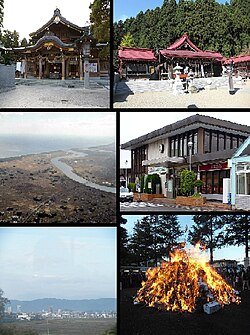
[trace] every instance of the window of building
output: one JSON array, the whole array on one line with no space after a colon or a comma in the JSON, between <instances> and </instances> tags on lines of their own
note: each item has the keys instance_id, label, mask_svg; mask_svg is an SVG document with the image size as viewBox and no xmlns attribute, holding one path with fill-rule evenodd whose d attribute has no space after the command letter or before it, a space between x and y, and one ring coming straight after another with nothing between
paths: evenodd
<instances>
[{"instance_id":1,"label":"window of building","mask_svg":"<svg viewBox=\"0 0 250 335\"><path fill-rule=\"evenodd\" d=\"M187 139L187 135L185 135L183 141L183 156L187 156L187 142L188 144Z\"/></svg>"},{"instance_id":2,"label":"window of building","mask_svg":"<svg viewBox=\"0 0 250 335\"><path fill-rule=\"evenodd\" d=\"M173 157L174 155L174 139L171 139L171 145L170 152L170 156Z\"/></svg>"},{"instance_id":3,"label":"window of building","mask_svg":"<svg viewBox=\"0 0 250 335\"><path fill-rule=\"evenodd\" d=\"M237 175L236 176L236 190L237 194L246 195L250 195L250 163L246 164L237 164L236 171Z\"/></svg>"},{"instance_id":4,"label":"window of building","mask_svg":"<svg viewBox=\"0 0 250 335\"><path fill-rule=\"evenodd\" d=\"M175 138L175 149L174 156L178 156L178 138Z\"/></svg>"},{"instance_id":5,"label":"window of building","mask_svg":"<svg viewBox=\"0 0 250 335\"><path fill-rule=\"evenodd\" d=\"M198 132L194 133L194 140L193 144L194 142L193 147L193 154L197 154L198 152L198 134L197 133Z\"/></svg>"},{"instance_id":6,"label":"window of building","mask_svg":"<svg viewBox=\"0 0 250 335\"><path fill-rule=\"evenodd\" d=\"M238 148L238 140L236 136L233 136L232 139L232 149L237 148Z\"/></svg>"},{"instance_id":7,"label":"window of building","mask_svg":"<svg viewBox=\"0 0 250 335\"><path fill-rule=\"evenodd\" d=\"M226 135L225 143L226 141L225 146L226 151L227 149L231 149L231 136L227 134Z\"/></svg>"},{"instance_id":8,"label":"window of building","mask_svg":"<svg viewBox=\"0 0 250 335\"><path fill-rule=\"evenodd\" d=\"M212 132L211 137L211 152L216 152L218 149L218 140L217 136L218 138L217 134L218 136L217 132Z\"/></svg>"},{"instance_id":9,"label":"window of building","mask_svg":"<svg viewBox=\"0 0 250 335\"><path fill-rule=\"evenodd\" d=\"M219 133L219 151L220 151L224 150L225 146L225 134L223 133Z\"/></svg>"},{"instance_id":10,"label":"window of building","mask_svg":"<svg viewBox=\"0 0 250 335\"><path fill-rule=\"evenodd\" d=\"M204 134L204 153L209 153L210 151L210 133L209 131L205 131Z\"/></svg>"},{"instance_id":11,"label":"window of building","mask_svg":"<svg viewBox=\"0 0 250 335\"><path fill-rule=\"evenodd\" d=\"M179 156L182 157L183 155L183 139L181 136L180 141L179 152Z\"/></svg>"}]
</instances>

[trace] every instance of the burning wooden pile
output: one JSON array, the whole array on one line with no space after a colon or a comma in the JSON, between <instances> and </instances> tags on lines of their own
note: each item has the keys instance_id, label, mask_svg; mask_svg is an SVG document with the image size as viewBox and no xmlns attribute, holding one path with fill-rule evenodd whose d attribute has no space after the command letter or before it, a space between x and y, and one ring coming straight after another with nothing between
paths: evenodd
<instances>
[{"instance_id":1,"label":"burning wooden pile","mask_svg":"<svg viewBox=\"0 0 250 335\"><path fill-rule=\"evenodd\" d=\"M204 252L199 252L199 245L197 245L191 253L184 250L176 250L171 256L171 261L162 263L160 267L148 269L147 274L147 280L142 282L142 286L137 293L136 302L143 303L150 307L155 307L169 311L183 311L192 312L196 309L198 300L205 297L205 302L212 302L211 309L209 304L204 304L204 310L215 311L215 305L220 308L227 304L234 303L239 304L240 300L235 291L208 263Z\"/></svg>"}]
</instances>

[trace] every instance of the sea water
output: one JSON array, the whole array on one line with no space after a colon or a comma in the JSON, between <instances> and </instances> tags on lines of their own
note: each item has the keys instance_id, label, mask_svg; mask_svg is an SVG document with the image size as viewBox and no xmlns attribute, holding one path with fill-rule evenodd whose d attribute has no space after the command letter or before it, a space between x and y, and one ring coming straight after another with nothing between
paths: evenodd
<instances>
[{"instance_id":1,"label":"sea water","mask_svg":"<svg viewBox=\"0 0 250 335\"><path fill-rule=\"evenodd\" d=\"M49 136L49 137L34 135L35 136L21 135L0 135L0 158L4 158L15 157L24 155L55 151L60 150L80 149L84 149L88 148L92 146L96 146L111 143L112 139L102 138L93 138L58 136Z\"/></svg>"}]
</instances>

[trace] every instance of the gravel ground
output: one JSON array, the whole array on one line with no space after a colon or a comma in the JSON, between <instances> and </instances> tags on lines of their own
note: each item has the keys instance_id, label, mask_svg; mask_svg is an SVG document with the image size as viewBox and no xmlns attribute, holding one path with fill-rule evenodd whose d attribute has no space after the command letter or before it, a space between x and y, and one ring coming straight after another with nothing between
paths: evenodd
<instances>
[{"instance_id":1,"label":"gravel ground","mask_svg":"<svg viewBox=\"0 0 250 335\"><path fill-rule=\"evenodd\" d=\"M249 314L250 304L250 291L244 291L241 295L242 301L240 305L231 304L227 306L215 313L210 315L205 314L203 311L197 311L193 313L183 313L159 311L155 308L144 307L143 305L133 305L133 298L136 294L136 289L125 289L121 291L120 314L120 334L123 335L199 335L244 335L249 334L250 324Z\"/></svg>"},{"instance_id":2,"label":"gravel ground","mask_svg":"<svg viewBox=\"0 0 250 335\"><path fill-rule=\"evenodd\" d=\"M109 95L110 91L106 88L97 88L86 90L83 88L79 88L55 87L47 85L37 85L31 86L21 85L17 85L15 90L7 91L9 92L0 93L0 108L48 108L52 107L59 108L70 108L74 107L79 108L109 108L110 104L110 100Z\"/></svg>"},{"instance_id":3,"label":"gravel ground","mask_svg":"<svg viewBox=\"0 0 250 335\"><path fill-rule=\"evenodd\" d=\"M166 90L164 91L155 91L133 92L119 92L115 97L114 108L162 108L167 107L176 108L180 107L187 108L207 108L211 107L228 108L245 108L250 107L250 79L244 84L237 84L235 87L237 92L233 95L229 95L229 90L227 86L218 87L217 89L209 90L204 89L196 93L191 93L179 95L177 96Z\"/></svg>"}]
</instances>

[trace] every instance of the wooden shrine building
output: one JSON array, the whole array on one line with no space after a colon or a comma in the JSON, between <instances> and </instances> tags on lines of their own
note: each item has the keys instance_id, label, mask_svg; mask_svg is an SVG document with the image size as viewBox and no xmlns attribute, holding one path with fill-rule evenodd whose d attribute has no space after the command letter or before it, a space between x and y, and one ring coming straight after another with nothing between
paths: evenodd
<instances>
[{"instance_id":1,"label":"wooden shrine building","mask_svg":"<svg viewBox=\"0 0 250 335\"><path fill-rule=\"evenodd\" d=\"M17 56L18 61L21 62L20 70L24 78L37 78L41 79L45 78L52 79L83 79L85 72L91 77L95 77L100 76L101 71L107 70L108 66L105 62L100 62L98 55L99 51L91 35L89 26L80 27L70 22L61 15L60 11L57 7L51 19L36 31L30 34L31 40L28 47L24 47L14 48L14 52Z\"/></svg>"},{"instance_id":2,"label":"wooden shrine building","mask_svg":"<svg viewBox=\"0 0 250 335\"><path fill-rule=\"evenodd\" d=\"M133 77L135 78L146 77L154 79L163 79L168 78L172 79L174 76L173 69L177 64L177 63L188 71L192 70L194 77L201 77L220 76L222 72L222 67L221 65L224 58L220 53L212 51L202 51L192 42L186 34L184 35L168 47L167 48L154 53L154 50L143 48L133 48L123 47L119 49L118 54L120 65L119 71L121 77L124 76L127 78Z\"/></svg>"},{"instance_id":3,"label":"wooden shrine building","mask_svg":"<svg viewBox=\"0 0 250 335\"><path fill-rule=\"evenodd\" d=\"M149 78L154 71L157 60L152 50L147 48L121 47L118 52L120 77L124 76L127 78L135 77L136 78Z\"/></svg>"},{"instance_id":4,"label":"wooden shrine building","mask_svg":"<svg viewBox=\"0 0 250 335\"><path fill-rule=\"evenodd\" d=\"M159 55L160 71L168 72L168 78L173 78L173 68L177 63L188 71L192 70L194 74L194 77L205 77L220 76L222 72L221 64L223 57L220 53L212 51L203 51L196 46L189 38L187 34L185 34L177 40L167 48L159 51Z\"/></svg>"}]
</instances>

